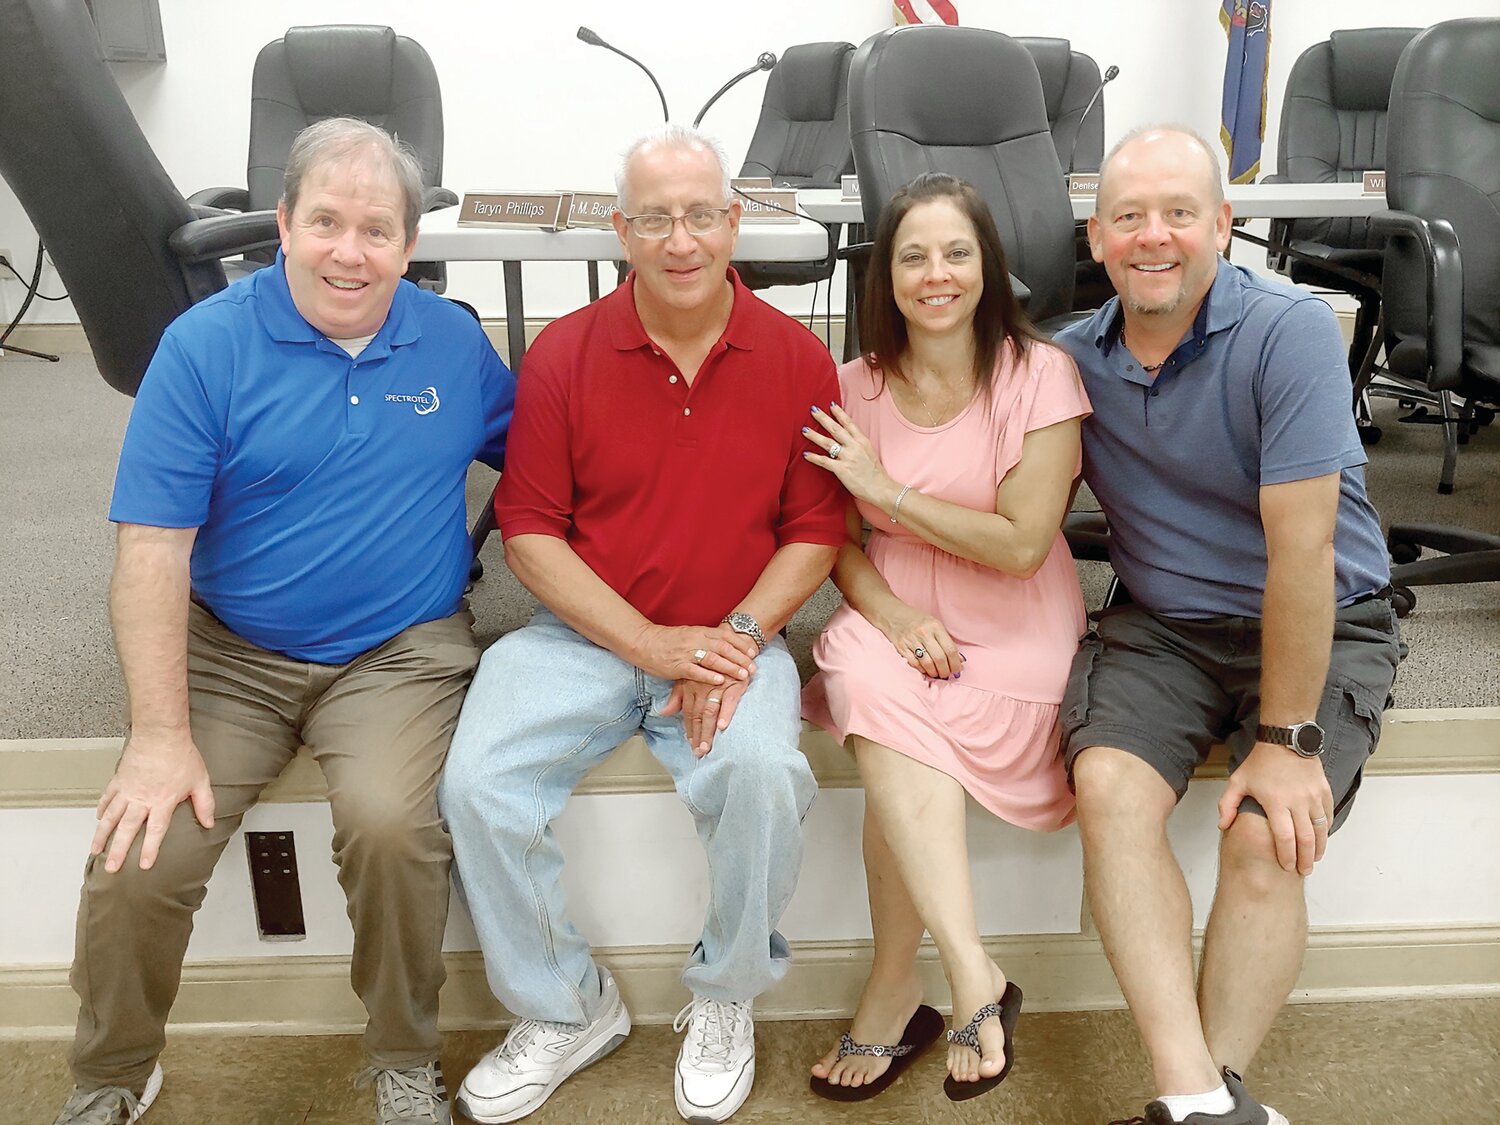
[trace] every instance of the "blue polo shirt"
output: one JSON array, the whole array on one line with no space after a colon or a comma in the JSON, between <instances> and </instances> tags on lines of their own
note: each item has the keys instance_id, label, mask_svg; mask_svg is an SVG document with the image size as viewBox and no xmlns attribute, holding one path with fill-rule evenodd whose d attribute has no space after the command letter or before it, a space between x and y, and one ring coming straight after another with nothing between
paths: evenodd
<instances>
[{"instance_id":1,"label":"blue polo shirt","mask_svg":"<svg viewBox=\"0 0 1500 1125\"><path fill-rule=\"evenodd\" d=\"M1153 379L1119 342L1124 317L1116 296L1087 320L1070 325L1055 337L1077 363L1095 412L1083 425L1084 476L1110 521L1111 564L1135 600L1154 613L1172 617L1261 616L1267 565L1265 538L1259 511L1260 487L1341 472L1335 541L1335 594L1339 607L1380 589L1389 582L1389 562L1377 514L1366 494L1363 466L1367 461L1353 421L1350 374L1336 320L1326 303L1304 291L1262 277L1220 258L1216 278L1190 330Z\"/></svg>"},{"instance_id":2,"label":"blue polo shirt","mask_svg":"<svg viewBox=\"0 0 1500 1125\"><path fill-rule=\"evenodd\" d=\"M280 253L276 263L189 309L169 326L145 375L126 429L109 519L169 528L198 528L190 564L194 592L231 630L256 645L302 661L341 665L411 626L458 611L471 559L465 512L465 475L474 458L500 467L514 398L514 381L472 316L459 306L402 281L383 326L356 360L311 326L293 306Z\"/></svg>"}]
</instances>

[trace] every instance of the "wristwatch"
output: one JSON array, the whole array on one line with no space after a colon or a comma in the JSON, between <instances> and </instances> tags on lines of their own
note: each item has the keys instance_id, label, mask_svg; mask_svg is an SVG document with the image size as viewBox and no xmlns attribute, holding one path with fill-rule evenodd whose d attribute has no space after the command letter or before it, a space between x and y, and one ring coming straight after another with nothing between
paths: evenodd
<instances>
[{"instance_id":1,"label":"wristwatch","mask_svg":"<svg viewBox=\"0 0 1500 1125\"><path fill-rule=\"evenodd\" d=\"M759 651L763 650L768 643L756 619L750 614L738 611L728 614L720 624L728 624L732 630L738 633L750 636L756 643Z\"/></svg>"},{"instance_id":2,"label":"wristwatch","mask_svg":"<svg viewBox=\"0 0 1500 1125\"><path fill-rule=\"evenodd\" d=\"M1325 747L1325 731L1316 721L1304 721L1289 727L1282 727L1257 724L1256 737L1258 741L1287 747L1303 758L1317 758L1323 754Z\"/></svg>"}]
</instances>

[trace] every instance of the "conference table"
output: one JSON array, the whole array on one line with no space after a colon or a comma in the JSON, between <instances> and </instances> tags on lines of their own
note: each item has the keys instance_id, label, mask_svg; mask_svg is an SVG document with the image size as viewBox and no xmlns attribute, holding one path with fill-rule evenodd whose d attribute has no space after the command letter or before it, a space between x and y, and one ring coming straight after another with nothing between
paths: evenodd
<instances>
[{"instance_id":1,"label":"conference table","mask_svg":"<svg viewBox=\"0 0 1500 1125\"><path fill-rule=\"evenodd\" d=\"M433 211L421 216L414 261L499 261L503 268L509 361L517 369L526 347L522 263L530 261L572 261L592 263L618 260L622 255L614 229L572 228L555 232L532 228L514 228L458 223L459 206ZM809 261L823 258L829 251L824 223L860 226L864 220L861 200L843 198L840 189L805 189L798 192L798 204L807 216L793 223L742 223L733 258L740 261ZM1225 191L1235 219L1367 216L1387 206L1383 194L1365 194L1360 183L1300 184L1230 184ZM1069 196L1075 220L1083 220L1094 212L1093 195Z\"/></svg>"},{"instance_id":2,"label":"conference table","mask_svg":"<svg viewBox=\"0 0 1500 1125\"><path fill-rule=\"evenodd\" d=\"M458 205L429 212L421 216L413 261L500 261L503 269L509 360L512 369L518 369L526 348L522 263L539 261L612 262L622 258L620 243L613 228L571 228L559 231L458 223ZM801 217L794 222L741 223L733 260L767 262L819 260L828 254L827 232L820 223Z\"/></svg>"},{"instance_id":3,"label":"conference table","mask_svg":"<svg viewBox=\"0 0 1500 1125\"><path fill-rule=\"evenodd\" d=\"M1274 184L1229 184L1224 191L1235 219L1367 216L1386 207L1384 194L1366 194L1359 183L1278 183ZM845 199L840 189L804 189L798 193L799 206L812 218L831 223L859 224L865 221L861 201ZM1075 221L1088 218L1094 211L1094 195L1074 195L1069 197Z\"/></svg>"}]
</instances>

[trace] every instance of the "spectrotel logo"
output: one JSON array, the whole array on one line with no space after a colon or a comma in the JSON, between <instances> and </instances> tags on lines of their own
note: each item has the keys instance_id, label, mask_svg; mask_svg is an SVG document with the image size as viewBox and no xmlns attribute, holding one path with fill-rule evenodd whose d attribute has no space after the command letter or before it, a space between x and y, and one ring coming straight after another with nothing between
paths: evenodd
<instances>
[{"instance_id":1,"label":"spectrotel logo","mask_svg":"<svg viewBox=\"0 0 1500 1125\"><path fill-rule=\"evenodd\" d=\"M417 395L385 394L385 401L397 403L412 403L416 414L421 415L431 414L439 409L440 399L434 387L430 386Z\"/></svg>"}]
</instances>

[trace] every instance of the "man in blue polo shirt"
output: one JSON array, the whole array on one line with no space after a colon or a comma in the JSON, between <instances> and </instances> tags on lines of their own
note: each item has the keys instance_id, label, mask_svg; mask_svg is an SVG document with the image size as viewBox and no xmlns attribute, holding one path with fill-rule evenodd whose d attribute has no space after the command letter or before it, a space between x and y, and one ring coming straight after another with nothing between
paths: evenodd
<instances>
[{"instance_id":1,"label":"man in blue polo shirt","mask_svg":"<svg viewBox=\"0 0 1500 1125\"><path fill-rule=\"evenodd\" d=\"M463 592L470 561L464 502L466 470L475 458L500 465L515 384L469 313L402 280L414 245L422 193L420 165L377 127L337 118L308 128L288 157L276 263L192 308L167 329L141 386L124 441L110 516L120 526L110 600L115 640L129 695L129 729L122 757L101 801L80 906L72 981L82 1001L71 1065L76 1086L57 1123L134 1122L161 1088L160 1052L194 916L219 853L263 789L306 744L327 778L335 856L354 932L352 981L368 1012L366 1043L379 1123L451 1121L440 1072L437 1015L451 848L436 805L436 783L477 657Z\"/></svg>"},{"instance_id":2,"label":"man in blue polo shirt","mask_svg":"<svg viewBox=\"0 0 1500 1125\"><path fill-rule=\"evenodd\" d=\"M1079 366L1095 411L1084 427L1085 477L1109 520L1112 563L1133 603L1103 611L1081 646L1062 708L1067 761L1077 795L1090 905L1106 950L1151 1058L1159 1096L1137 1120L1156 1125L1278 1125L1287 1119L1249 1097L1240 1081L1297 977L1306 941L1305 879L1350 809L1403 651L1389 600L1389 570L1378 518L1366 495L1342 342L1332 311L1318 298L1235 267L1219 256L1229 243L1231 218L1212 148L1186 129L1137 130L1108 154L1089 231L1094 259L1103 263L1120 296L1058 336ZM1194 991L1191 900L1164 827L1198 763L1220 741L1230 748L1230 780L1220 804L1219 881Z\"/></svg>"}]
</instances>

